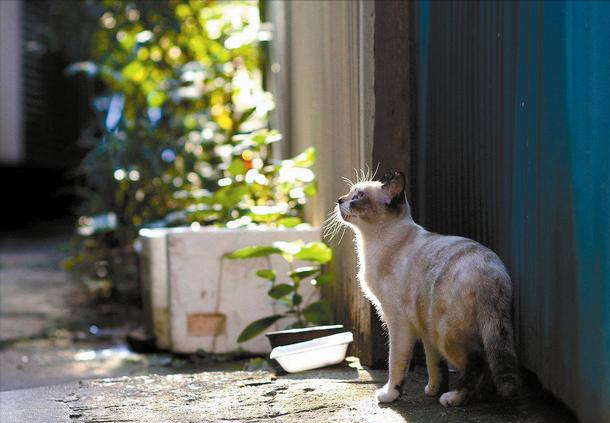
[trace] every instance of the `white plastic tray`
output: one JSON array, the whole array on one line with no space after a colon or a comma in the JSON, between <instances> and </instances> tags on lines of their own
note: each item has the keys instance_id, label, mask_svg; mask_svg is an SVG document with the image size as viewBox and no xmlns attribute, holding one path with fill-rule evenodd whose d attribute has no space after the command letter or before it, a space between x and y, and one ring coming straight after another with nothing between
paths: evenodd
<instances>
[{"instance_id":1,"label":"white plastic tray","mask_svg":"<svg viewBox=\"0 0 610 423\"><path fill-rule=\"evenodd\" d=\"M277 360L284 370L290 373L298 372L336 364L344 360L349 343L353 342L353 334L350 332L344 332L338 334L327 336L304 342L273 348L269 358Z\"/></svg>"}]
</instances>

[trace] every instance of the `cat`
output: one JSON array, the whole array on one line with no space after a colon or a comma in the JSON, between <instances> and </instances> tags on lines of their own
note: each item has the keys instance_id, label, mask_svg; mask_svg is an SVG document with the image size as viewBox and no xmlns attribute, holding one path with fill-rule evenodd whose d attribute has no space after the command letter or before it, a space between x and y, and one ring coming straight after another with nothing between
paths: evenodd
<instances>
[{"instance_id":1,"label":"cat","mask_svg":"<svg viewBox=\"0 0 610 423\"><path fill-rule=\"evenodd\" d=\"M395 401L399 396L405 371L409 364L416 339L423 341L429 381L423 391L430 396L440 396L439 402L446 407L458 406L468 401L480 399L491 389L503 397L511 397L520 384L517 360L514 348L511 318L512 287L510 278L500 258L489 249L470 239L454 236L446 236L429 232L414 222L405 192L405 176L400 172L389 172L379 181L370 179L351 184L349 193L339 198L334 210L335 230L339 224L353 229L359 262L358 281L365 295L372 303L387 328L390 343L389 352L389 377L387 383L375 393L377 401L384 403ZM447 392L440 387L447 386L445 362L459 371L460 376L455 389Z\"/></svg>"}]
</instances>

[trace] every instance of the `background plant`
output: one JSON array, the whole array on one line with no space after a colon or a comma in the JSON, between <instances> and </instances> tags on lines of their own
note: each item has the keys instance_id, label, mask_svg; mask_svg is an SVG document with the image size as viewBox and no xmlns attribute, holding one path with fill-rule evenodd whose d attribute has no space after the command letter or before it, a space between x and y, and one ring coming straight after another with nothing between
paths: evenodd
<instances>
[{"instance_id":1,"label":"background plant","mask_svg":"<svg viewBox=\"0 0 610 423\"><path fill-rule=\"evenodd\" d=\"M306 304L299 290L303 283L310 283L318 288L332 282L331 275L325 272L323 265L327 264L332 258L332 250L322 242L305 243L300 240L291 242L278 241L270 245L257 245L245 247L224 256L232 260L268 257L275 254L280 256L288 263L290 271L285 275L278 275L275 269L270 267L257 270L255 275L269 282L268 296L286 306L286 312L264 317L249 324L240 334L237 341L244 342L257 336L279 320L285 318L292 318L297 320L286 328L302 328L311 325L318 325L327 323L331 320L332 314L329 302L325 299ZM295 268L294 264L296 260L309 262L309 265Z\"/></svg>"},{"instance_id":2,"label":"background plant","mask_svg":"<svg viewBox=\"0 0 610 423\"><path fill-rule=\"evenodd\" d=\"M269 27L260 22L258 1L128 1L106 0L90 3L99 19L90 61L76 63L68 68L67 73L85 75L90 78L95 120L80 140L89 150L77 171L84 183L78 188L83 201L79 213L80 253L70 265L104 261L105 248L130 248L140 228L192 224L224 224L235 227L260 223L291 227L301 223L301 209L307 197L315 194L316 189L312 167L316 153L312 148L289 160L273 160L272 145L281 140L281 134L268 128L268 113L274 106L272 96L263 89L260 44L270 38Z\"/></svg>"}]
</instances>

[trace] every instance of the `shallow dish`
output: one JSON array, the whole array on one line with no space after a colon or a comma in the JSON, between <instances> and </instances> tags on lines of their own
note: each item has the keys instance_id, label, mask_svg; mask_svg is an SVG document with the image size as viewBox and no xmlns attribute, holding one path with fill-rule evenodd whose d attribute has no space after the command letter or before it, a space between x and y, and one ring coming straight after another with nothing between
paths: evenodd
<instances>
[{"instance_id":1,"label":"shallow dish","mask_svg":"<svg viewBox=\"0 0 610 423\"><path fill-rule=\"evenodd\" d=\"M280 331L268 332L265 334L268 339L272 349L279 346L283 346L311 340L340 333L345 331L343 325L331 325L302 328L282 330Z\"/></svg>"},{"instance_id":2,"label":"shallow dish","mask_svg":"<svg viewBox=\"0 0 610 423\"><path fill-rule=\"evenodd\" d=\"M349 343L353 342L353 334L350 332L344 332L338 334L327 336L304 342L274 348L271 353L270 358L276 360L286 372L293 373L317 368L337 364L344 360Z\"/></svg>"}]
</instances>

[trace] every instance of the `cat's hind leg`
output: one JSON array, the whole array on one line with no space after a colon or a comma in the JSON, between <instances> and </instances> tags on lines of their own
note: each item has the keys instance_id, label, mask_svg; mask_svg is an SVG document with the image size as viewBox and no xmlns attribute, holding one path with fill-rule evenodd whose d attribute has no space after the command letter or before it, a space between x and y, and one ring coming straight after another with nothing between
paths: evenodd
<instances>
[{"instance_id":1,"label":"cat's hind leg","mask_svg":"<svg viewBox=\"0 0 610 423\"><path fill-rule=\"evenodd\" d=\"M446 407L452 407L461 405L474 396L479 393L485 379L486 363L482 355L479 353L468 353L466 359L466 363L464 369L461 373L457 383L456 389L445 393L440 397L439 402Z\"/></svg>"},{"instance_id":2,"label":"cat's hind leg","mask_svg":"<svg viewBox=\"0 0 610 423\"><path fill-rule=\"evenodd\" d=\"M424 350L425 352L428 377L428 382L424 390L425 394L429 396L436 396L448 391L448 370L447 365L436 348L426 341L423 341Z\"/></svg>"},{"instance_id":3,"label":"cat's hind leg","mask_svg":"<svg viewBox=\"0 0 610 423\"><path fill-rule=\"evenodd\" d=\"M416 339L407 321L395 321L393 322L387 321L390 344L389 359L389 377L387 382L382 388L377 390L375 396L378 402L384 403L393 402L399 397L406 369L411 359L413 349Z\"/></svg>"}]
</instances>

